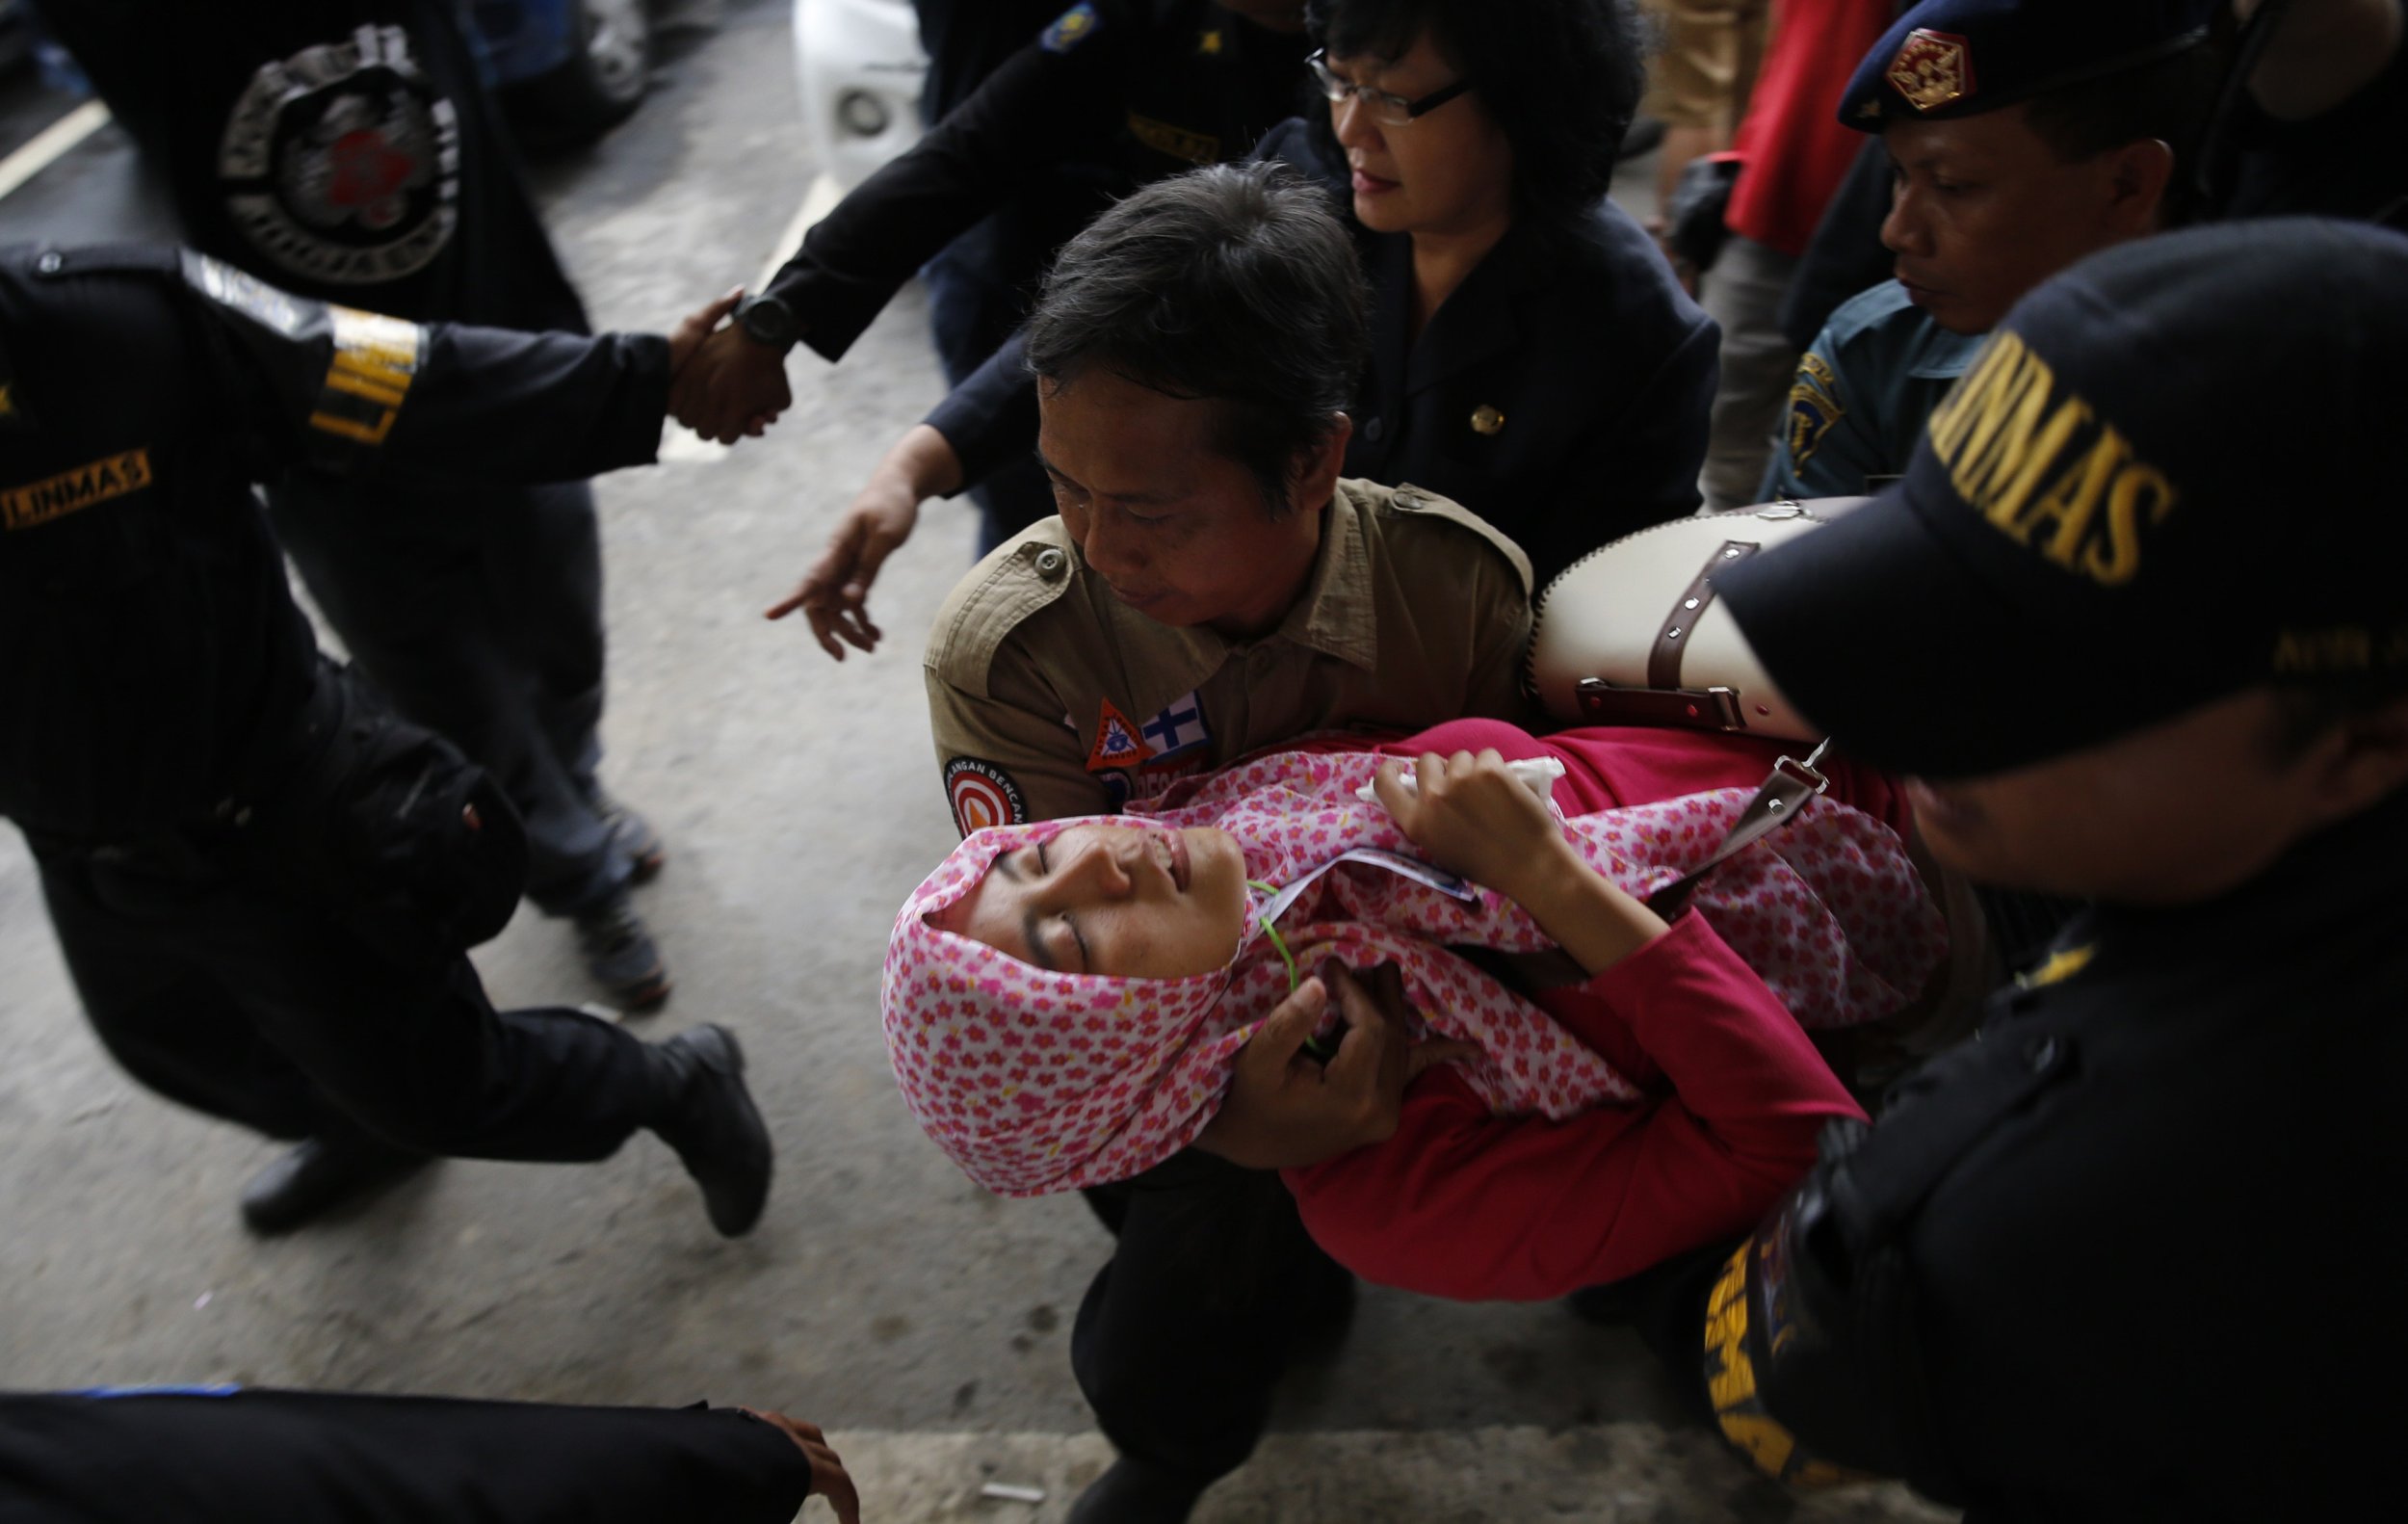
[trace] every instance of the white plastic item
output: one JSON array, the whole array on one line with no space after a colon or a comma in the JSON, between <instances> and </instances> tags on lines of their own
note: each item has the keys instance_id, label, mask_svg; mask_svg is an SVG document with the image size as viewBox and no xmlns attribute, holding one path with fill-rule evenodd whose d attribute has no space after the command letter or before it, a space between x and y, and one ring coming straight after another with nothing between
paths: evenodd
<instances>
[{"instance_id":1,"label":"white plastic item","mask_svg":"<svg viewBox=\"0 0 2408 1524\"><path fill-rule=\"evenodd\" d=\"M1507 772L1543 801L1552 802L1552 789L1555 782L1565 775L1565 765L1558 759L1551 757L1508 761L1505 765ZM1399 781L1407 796L1418 796L1417 775L1409 766L1399 775ZM1379 802L1374 786L1367 782L1356 789L1356 797L1367 802Z\"/></svg>"}]
</instances>

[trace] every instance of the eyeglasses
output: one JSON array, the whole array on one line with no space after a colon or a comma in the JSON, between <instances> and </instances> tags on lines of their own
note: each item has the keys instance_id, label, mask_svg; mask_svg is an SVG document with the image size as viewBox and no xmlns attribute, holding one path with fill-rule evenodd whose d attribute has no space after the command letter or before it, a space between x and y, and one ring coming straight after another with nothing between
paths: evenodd
<instances>
[{"instance_id":1,"label":"eyeglasses","mask_svg":"<svg viewBox=\"0 0 2408 1524\"><path fill-rule=\"evenodd\" d=\"M1384 126L1402 127L1472 90L1472 81L1465 78L1414 100L1341 79L1327 66L1325 49L1312 54L1306 62L1324 95L1335 107L1352 96L1361 100L1371 112L1374 120Z\"/></svg>"}]
</instances>

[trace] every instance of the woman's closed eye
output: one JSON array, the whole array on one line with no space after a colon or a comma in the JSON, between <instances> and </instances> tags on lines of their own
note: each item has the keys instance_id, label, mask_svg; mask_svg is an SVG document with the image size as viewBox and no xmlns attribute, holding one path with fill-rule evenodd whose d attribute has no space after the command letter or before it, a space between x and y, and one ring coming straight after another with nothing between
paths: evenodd
<instances>
[{"instance_id":1,"label":"woman's closed eye","mask_svg":"<svg viewBox=\"0 0 2408 1524\"><path fill-rule=\"evenodd\" d=\"M1086 943L1070 912L1063 911L1051 918L1062 928L1062 934L1057 936L1048 932L1047 936L1056 962L1066 972L1088 972L1094 965ZM1048 843L1038 842L1034 849L1037 879L1041 880L1051 872Z\"/></svg>"}]
</instances>

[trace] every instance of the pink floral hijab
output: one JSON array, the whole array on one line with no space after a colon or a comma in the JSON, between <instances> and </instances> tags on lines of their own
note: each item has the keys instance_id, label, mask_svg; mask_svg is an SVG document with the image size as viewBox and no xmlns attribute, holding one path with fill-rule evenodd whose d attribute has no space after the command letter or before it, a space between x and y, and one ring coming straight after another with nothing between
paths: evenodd
<instances>
[{"instance_id":1,"label":"pink floral hijab","mask_svg":"<svg viewBox=\"0 0 2408 1524\"><path fill-rule=\"evenodd\" d=\"M1239 947L1221 971L1170 981L1046 971L929 921L963 898L999 857L1079 823L1065 820L979 830L915 890L900 913L882 972L883 1031L904 1100L922 1126L977 1183L1005 1196L1035 1196L1133 1177L1191 1143L1217 1110L1237 1052L1291 987L1288 967L1263 928L1266 910L1301 971L1333 955L1354 968L1397 963L1423 1031L1477 1042L1485 1056L1458 1072L1496 1112L1557 1117L1639 1098L1636 1088L1545 1012L1452 952L1446 943L1533 953L1553 946L1515 904L1422 864L1384 808L1354 797L1383 759L1374 753L1272 753L1182 785L1111 823L1133 829L1218 826L1242 843L1250 879L1281 887L1279 896L1252 893ZM1808 1029L1845 1026L1888 1015L1909 1005L1947 952L1946 924L1894 831L1869 815L1825 798L1714 872L1690 902ZM1733 787L1565 820L1564 831L1590 864L1641 899L1711 856L1753 792Z\"/></svg>"}]
</instances>

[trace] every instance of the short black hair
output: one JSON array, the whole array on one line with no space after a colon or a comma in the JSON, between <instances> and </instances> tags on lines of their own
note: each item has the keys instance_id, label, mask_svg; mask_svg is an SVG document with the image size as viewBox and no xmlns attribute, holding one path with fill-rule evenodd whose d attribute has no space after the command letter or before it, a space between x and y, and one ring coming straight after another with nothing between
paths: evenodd
<instances>
[{"instance_id":1,"label":"short black hair","mask_svg":"<svg viewBox=\"0 0 2408 1524\"><path fill-rule=\"evenodd\" d=\"M1513 198L1517 214L1556 227L1578 226L1589 218L1610 188L1617 155L1645 88L1649 33L1632 0L1314 0L1307 7L1307 28L1331 57L1398 59L1426 34L1473 85L1483 109L1505 134L1514 155Z\"/></svg>"},{"instance_id":2,"label":"short black hair","mask_svg":"<svg viewBox=\"0 0 2408 1524\"><path fill-rule=\"evenodd\" d=\"M1261 163L1207 167L1151 184L1112 206L1058 252L1024 333L1029 369L1041 381L1062 387L1096 367L1165 395L1221 403L1217 446L1254 474L1274 517L1290 507L1290 483L1303 457L1326 441L1351 400L1368 357L1368 294L1349 235L1331 213L1324 195L1280 164Z\"/></svg>"}]
</instances>

